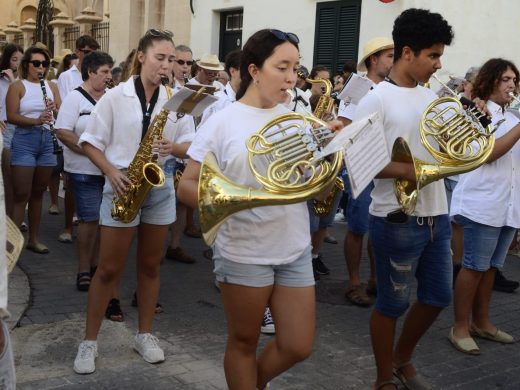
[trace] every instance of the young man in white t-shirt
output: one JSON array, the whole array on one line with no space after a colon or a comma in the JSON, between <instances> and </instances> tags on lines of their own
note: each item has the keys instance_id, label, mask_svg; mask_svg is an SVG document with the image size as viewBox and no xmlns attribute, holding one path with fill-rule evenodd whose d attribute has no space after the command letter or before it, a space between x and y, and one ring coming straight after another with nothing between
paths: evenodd
<instances>
[{"instance_id":1,"label":"young man in white t-shirt","mask_svg":"<svg viewBox=\"0 0 520 390\"><path fill-rule=\"evenodd\" d=\"M376 295L375 267L370 239L367 243L367 249L370 261L370 277L368 281L366 290L361 286L360 271L360 265L364 236L368 231L368 208L371 201L370 194L374 186L370 184L355 200L351 195L349 182L345 179L345 186L350 196L346 207L348 225L345 237L344 254L349 275L349 280L345 294L345 298L355 305L364 307L372 305L372 299L369 295ZM388 75L393 65L394 51L394 45L391 39L384 37L377 37L368 41L364 48L364 55L357 66L358 71L367 71L366 77L375 85L383 81ZM346 127L351 123L355 113L356 104L341 101L338 117Z\"/></svg>"},{"instance_id":2,"label":"young man in white t-shirt","mask_svg":"<svg viewBox=\"0 0 520 390\"><path fill-rule=\"evenodd\" d=\"M443 309L451 303L452 271L450 248L451 235L446 196L443 181L437 181L421 189L416 209L411 217L402 212L395 196L393 178L402 178L415 182L415 173L412 163L390 162L378 175L374 182L370 212L369 230L374 252L377 274L377 298L370 322L372 344L377 367L376 389L396 389L397 385L392 380L394 374L407 388L432 388L417 372L412 362L412 355L419 341ZM407 9L395 20L392 34L395 47L395 57L394 64L386 81L379 84L363 98L356 109L355 120L376 111L381 113L387 144L390 151L397 137L404 138L417 158L431 162L436 161L420 143L419 125L423 112L436 97L432 91L418 85L427 81L441 66L440 58L446 45L451 43L454 35L450 26L439 14L419 9ZM419 300L412 305L404 322L401 334L394 350L394 338L397 319L407 311L413 276L418 282L417 295Z\"/></svg>"}]
</instances>

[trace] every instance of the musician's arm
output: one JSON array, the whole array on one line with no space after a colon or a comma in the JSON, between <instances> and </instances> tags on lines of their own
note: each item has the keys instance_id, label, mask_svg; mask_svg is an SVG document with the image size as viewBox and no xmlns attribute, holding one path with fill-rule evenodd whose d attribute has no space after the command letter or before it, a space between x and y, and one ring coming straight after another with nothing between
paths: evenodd
<instances>
[{"instance_id":1,"label":"musician's arm","mask_svg":"<svg viewBox=\"0 0 520 390\"><path fill-rule=\"evenodd\" d=\"M508 152L515 144L520 138L520 123L519 123L509 131L501 137L496 139L494 147L492 152L489 157L486 161L486 163L491 163L498 159Z\"/></svg>"},{"instance_id":2,"label":"musician's arm","mask_svg":"<svg viewBox=\"0 0 520 390\"><path fill-rule=\"evenodd\" d=\"M412 163L397 162L392 161L376 175L376 178L381 179L393 179L397 178L410 180L411 181L415 181L416 179L414 167Z\"/></svg>"},{"instance_id":3,"label":"musician's arm","mask_svg":"<svg viewBox=\"0 0 520 390\"><path fill-rule=\"evenodd\" d=\"M186 167L180 180L179 185L177 191L177 196L180 201L185 204L194 209L198 208L198 186L201 164L198 162L190 159Z\"/></svg>"}]
</instances>

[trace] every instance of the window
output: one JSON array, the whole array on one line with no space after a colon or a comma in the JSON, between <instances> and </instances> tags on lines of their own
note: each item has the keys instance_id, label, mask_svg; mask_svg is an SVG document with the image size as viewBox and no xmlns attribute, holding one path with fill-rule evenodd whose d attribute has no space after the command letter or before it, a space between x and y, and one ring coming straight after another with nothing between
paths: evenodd
<instances>
[{"instance_id":1,"label":"window","mask_svg":"<svg viewBox=\"0 0 520 390\"><path fill-rule=\"evenodd\" d=\"M243 10L239 9L220 13L220 29L219 52L219 59L223 61L228 53L236 49L240 49L242 45L243 12Z\"/></svg>"},{"instance_id":2,"label":"window","mask_svg":"<svg viewBox=\"0 0 520 390\"><path fill-rule=\"evenodd\" d=\"M357 63L361 6L361 0L343 0L339 1L323 2L317 4L315 37L314 56L314 61L313 65L321 65L326 66L330 69L332 74L342 70L344 63L349 60L353 60Z\"/></svg>"},{"instance_id":3,"label":"window","mask_svg":"<svg viewBox=\"0 0 520 390\"><path fill-rule=\"evenodd\" d=\"M240 31L242 30L243 20L243 15L240 11L240 13L228 14L226 14L225 31Z\"/></svg>"}]
</instances>

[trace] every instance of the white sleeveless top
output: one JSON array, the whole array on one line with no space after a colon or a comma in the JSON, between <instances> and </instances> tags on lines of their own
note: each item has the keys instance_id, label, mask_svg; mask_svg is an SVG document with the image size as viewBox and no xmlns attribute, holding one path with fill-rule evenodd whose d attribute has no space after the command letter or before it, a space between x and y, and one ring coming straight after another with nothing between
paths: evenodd
<instances>
[{"instance_id":1,"label":"white sleeveless top","mask_svg":"<svg viewBox=\"0 0 520 390\"><path fill-rule=\"evenodd\" d=\"M24 79L23 78L22 82L25 88L25 95L21 98L20 103L19 111L20 115L30 118L38 118L45 109L45 107L42 90L39 82L34 83ZM50 87L47 81L45 81L47 95L49 99L54 100L54 96Z\"/></svg>"}]
</instances>

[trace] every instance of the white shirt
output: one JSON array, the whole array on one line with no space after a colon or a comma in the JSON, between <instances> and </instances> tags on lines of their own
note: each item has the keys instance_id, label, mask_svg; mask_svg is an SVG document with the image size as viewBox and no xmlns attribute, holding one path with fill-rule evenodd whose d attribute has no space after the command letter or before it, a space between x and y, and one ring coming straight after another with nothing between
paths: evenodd
<instances>
[{"instance_id":1,"label":"white shirt","mask_svg":"<svg viewBox=\"0 0 520 390\"><path fill-rule=\"evenodd\" d=\"M473 171L460 175L458 183L453 192L450 215L461 215L475 222L494 227L508 226L520 229L520 144L517 142L512 149L498 159L488 164L485 164ZM493 125L503 118L505 122L500 125L495 133L496 138L503 136L519 123L519 119L507 111L503 112L502 108L494 102L488 101L487 107L491 114Z\"/></svg>"},{"instance_id":2,"label":"white shirt","mask_svg":"<svg viewBox=\"0 0 520 390\"><path fill-rule=\"evenodd\" d=\"M355 117L356 104L348 101L348 97L347 99L341 100L338 109L338 117L342 117L347 119L351 121L353 121L354 115ZM372 80L367 78L372 84L372 88L376 85Z\"/></svg>"},{"instance_id":3,"label":"white shirt","mask_svg":"<svg viewBox=\"0 0 520 390\"><path fill-rule=\"evenodd\" d=\"M82 84L83 82L80 70L75 66L77 65L72 65L68 70L60 74L57 84L58 84L58 89L61 99L64 100L68 93L69 93L76 88Z\"/></svg>"},{"instance_id":4,"label":"white shirt","mask_svg":"<svg viewBox=\"0 0 520 390\"><path fill-rule=\"evenodd\" d=\"M135 91L134 78L130 79L107 91L97 104L91 114L85 130L82 134L78 143L87 142L103 152L110 163L118 169L124 169L128 167L138 150L142 134L142 121L143 115L139 99ZM186 115L177 121L175 113L170 113L163 132L163 138L176 142L184 137L190 127L191 117ZM160 86L159 96L151 116L153 120L167 100L167 95L164 87ZM157 163L161 166L171 157L159 157Z\"/></svg>"},{"instance_id":5,"label":"white shirt","mask_svg":"<svg viewBox=\"0 0 520 390\"><path fill-rule=\"evenodd\" d=\"M299 88L294 88L293 93L294 91L294 98L290 100L284 104L288 109L294 112L299 113L303 115L312 115L312 110L307 94ZM303 99L303 102L299 99Z\"/></svg>"},{"instance_id":6,"label":"white shirt","mask_svg":"<svg viewBox=\"0 0 520 390\"><path fill-rule=\"evenodd\" d=\"M7 268L6 245L6 221L5 206L4 187L2 174L0 176L0 241L1 245L0 250L0 319L6 318L10 315L7 310L8 290L8 277ZM3 137L0 137L0 150L3 150Z\"/></svg>"},{"instance_id":7,"label":"white shirt","mask_svg":"<svg viewBox=\"0 0 520 390\"><path fill-rule=\"evenodd\" d=\"M9 80L4 77L0 77L0 119L1 121L5 121L7 120L6 111L6 97L8 89L10 85L11 84Z\"/></svg>"},{"instance_id":8,"label":"white shirt","mask_svg":"<svg viewBox=\"0 0 520 390\"><path fill-rule=\"evenodd\" d=\"M252 264L285 264L297 260L310 245L309 217L306 203L302 202L292 205L259 207L241 211L232 215L221 225L216 237L215 248L225 258L239 263ZM238 184L257 189L262 188L252 173L248 161L248 154L245 144L247 139L259 130L270 120L279 115L291 112L283 106L278 105L270 109L258 109L236 101L212 116L198 131L188 151L189 157L201 163L208 152L213 152L220 168L226 177Z\"/></svg>"},{"instance_id":9,"label":"white shirt","mask_svg":"<svg viewBox=\"0 0 520 390\"><path fill-rule=\"evenodd\" d=\"M95 106L79 92L74 89L62 102L55 125L55 129L62 129L71 131L80 137L85 130L91 113ZM94 175L104 175L91 161L87 156L73 152L65 145L63 152L64 156L64 171L72 173Z\"/></svg>"},{"instance_id":10,"label":"white shirt","mask_svg":"<svg viewBox=\"0 0 520 390\"><path fill-rule=\"evenodd\" d=\"M24 79L21 80L25 90L24 96L20 99L19 110L20 115L30 118L38 118L46 109L44 102L42 89L40 82L31 82ZM47 80L44 81L47 96L49 99L54 100L54 96ZM47 125L42 125L45 127L50 127Z\"/></svg>"},{"instance_id":11,"label":"white shirt","mask_svg":"<svg viewBox=\"0 0 520 390\"><path fill-rule=\"evenodd\" d=\"M424 161L438 163L422 145L420 141L419 124L423 113L428 105L437 98L434 92L426 88L419 86L412 88L399 87L389 82L381 82L362 99L357 106L354 119L362 118L376 111L381 114L388 150L390 154L395 140L399 137L403 137L408 144L414 156ZM420 190L414 216L434 216L448 213L448 208L444 184L441 179L426 186ZM369 211L373 216L384 217L389 213L400 208L395 195L393 179L374 179L375 187L371 194L372 200Z\"/></svg>"},{"instance_id":12,"label":"white shirt","mask_svg":"<svg viewBox=\"0 0 520 390\"><path fill-rule=\"evenodd\" d=\"M236 101L236 94L229 82L223 91L217 91L214 95L219 99L217 101L204 110L201 121L199 127L212 115L217 112L220 111L228 105Z\"/></svg>"}]
</instances>

